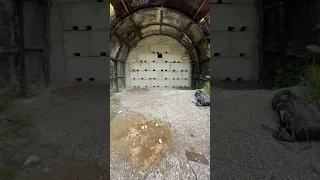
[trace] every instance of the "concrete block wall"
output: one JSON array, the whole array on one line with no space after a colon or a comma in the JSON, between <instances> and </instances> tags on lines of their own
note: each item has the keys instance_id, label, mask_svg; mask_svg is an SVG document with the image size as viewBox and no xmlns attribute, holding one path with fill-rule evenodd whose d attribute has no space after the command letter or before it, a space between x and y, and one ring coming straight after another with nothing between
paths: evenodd
<instances>
[{"instance_id":1,"label":"concrete block wall","mask_svg":"<svg viewBox=\"0 0 320 180\"><path fill-rule=\"evenodd\" d=\"M156 35L158 36L151 36L139 42L137 46L130 51L126 63L126 86L129 87L191 87L191 67L190 60L185 48L178 42L170 37ZM158 53L162 53L162 58L158 58Z\"/></svg>"},{"instance_id":2,"label":"concrete block wall","mask_svg":"<svg viewBox=\"0 0 320 180\"><path fill-rule=\"evenodd\" d=\"M70 0L55 0L51 9L50 26L50 40L51 44L50 59L50 75L52 83L71 82L75 82L79 81L83 82L94 81L105 82L109 80L110 70L108 67L108 56L110 56L109 46L110 40L110 30L108 21L109 11L109 2Z\"/></svg>"},{"instance_id":3,"label":"concrete block wall","mask_svg":"<svg viewBox=\"0 0 320 180\"><path fill-rule=\"evenodd\" d=\"M257 46L258 16L252 0L247 2L249 3L235 4L236 1L230 1L231 4L211 4L211 24L212 28L211 33L211 56L213 56L212 62L211 77L214 80L224 80L227 78L234 80L240 79L245 80L258 80L258 75L259 63L257 54L258 50Z\"/></svg>"}]
</instances>

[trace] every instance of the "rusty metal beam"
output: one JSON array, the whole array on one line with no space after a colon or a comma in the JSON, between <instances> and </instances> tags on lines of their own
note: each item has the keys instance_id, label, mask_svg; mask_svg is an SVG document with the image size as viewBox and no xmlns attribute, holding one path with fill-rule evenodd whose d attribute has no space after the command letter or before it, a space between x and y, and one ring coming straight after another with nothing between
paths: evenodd
<instances>
[{"instance_id":1,"label":"rusty metal beam","mask_svg":"<svg viewBox=\"0 0 320 180\"><path fill-rule=\"evenodd\" d=\"M203 0L202 4L201 4L193 18L194 20L198 14L201 10L206 2L206 0Z\"/></svg>"},{"instance_id":2,"label":"rusty metal beam","mask_svg":"<svg viewBox=\"0 0 320 180\"><path fill-rule=\"evenodd\" d=\"M130 14L130 13L124 1L125 0L121 0L122 4L124 7L127 13Z\"/></svg>"}]
</instances>

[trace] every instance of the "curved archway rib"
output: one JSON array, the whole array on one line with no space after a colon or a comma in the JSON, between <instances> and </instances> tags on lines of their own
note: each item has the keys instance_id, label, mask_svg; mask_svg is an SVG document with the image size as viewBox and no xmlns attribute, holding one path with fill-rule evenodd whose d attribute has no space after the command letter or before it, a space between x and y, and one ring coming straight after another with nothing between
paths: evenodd
<instances>
[{"instance_id":1,"label":"curved archway rib","mask_svg":"<svg viewBox=\"0 0 320 180\"><path fill-rule=\"evenodd\" d=\"M197 24L191 19L187 16L178 11L167 8L156 7L152 8L146 8L131 14L116 25L116 26L112 31L111 36L116 35L117 37L121 37L117 31L119 31L123 25L129 21L132 23L134 28L127 34L126 38L120 39L121 49L124 44L128 46L129 50L134 45L144 38L141 34L143 30L148 28L152 26L159 26L159 32L153 33L146 36L157 35L165 35L173 38L177 40L186 47L187 51L191 51L196 48L197 45L204 42L209 43L201 27ZM144 12L151 11L155 11L153 10L169 11L177 14L188 20L188 24L184 30L174 25L167 23L163 23L163 13L161 13L161 17L159 22L155 22L147 24L141 26L137 25L133 18L134 16ZM195 25L201 35L201 39L196 42L195 43L188 34L189 30L193 24ZM167 27L173 29L176 33L172 33L172 31L165 31L163 27ZM137 41L129 45L128 41ZM181 41L185 36L187 41ZM118 54L122 51L120 50L116 53L118 58ZM180 34L176 37L175 34ZM199 56L199 54L196 55Z\"/></svg>"}]
</instances>

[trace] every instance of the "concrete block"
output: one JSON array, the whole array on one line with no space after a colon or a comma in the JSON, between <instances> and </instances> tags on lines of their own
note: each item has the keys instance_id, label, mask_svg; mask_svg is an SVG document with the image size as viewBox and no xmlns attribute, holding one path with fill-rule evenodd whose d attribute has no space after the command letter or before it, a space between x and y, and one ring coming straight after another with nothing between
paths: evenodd
<instances>
[{"instance_id":1,"label":"concrete block","mask_svg":"<svg viewBox=\"0 0 320 180\"><path fill-rule=\"evenodd\" d=\"M191 70L190 63L170 63L171 68L170 69L171 71L180 72L191 72Z\"/></svg>"},{"instance_id":2,"label":"concrete block","mask_svg":"<svg viewBox=\"0 0 320 180\"><path fill-rule=\"evenodd\" d=\"M93 31L89 31L90 45L90 55L93 56L109 56L110 52L109 46L110 42L110 31L106 30L91 30Z\"/></svg>"},{"instance_id":3,"label":"concrete block","mask_svg":"<svg viewBox=\"0 0 320 180\"><path fill-rule=\"evenodd\" d=\"M130 79L135 79L135 80L139 79L138 72L130 72L129 75L130 75Z\"/></svg>"},{"instance_id":4,"label":"concrete block","mask_svg":"<svg viewBox=\"0 0 320 180\"><path fill-rule=\"evenodd\" d=\"M163 75L164 80L166 78L172 80L180 80L185 79L184 77L184 75L185 77L184 72L164 72Z\"/></svg>"},{"instance_id":5,"label":"concrete block","mask_svg":"<svg viewBox=\"0 0 320 180\"><path fill-rule=\"evenodd\" d=\"M152 80L151 83L151 87L170 87L170 80Z\"/></svg>"},{"instance_id":6,"label":"concrete block","mask_svg":"<svg viewBox=\"0 0 320 180\"><path fill-rule=\"evenodd\" d=\"M171 87L191 87L191 84L189 80L170 80L170 83Z\"/></svg>"},{"instance_id":7,"label":"concrete block","mask_svg":"<svg viewBox=\"0 0 320 180\"><path fill-rule=\"evenodd\" d=\"M71 3L69 4L63 4L62 9L63 19L62 17L63 22L63 26L65 30L72 30L74 25L75 26L79 26L79 30L86 30L81 28L86 28L87 26L91 26L91 29L95 30L100 29L110 29L109 22L107 22L107 18L109 15L110 10L107 2L104 6L100 3L83 3L85 4L77 3Z\"/></svg>"},{"instance_id":8,"label":"concrete block","mask_svg":"<svg viewBox=\"0 0 320 180\"><path fill-rule=\"evenodd\" d=\"M228 30L228 27L233 27L236 29L233 29L239 31L241 27L246 27L246 31L255 31L257 28L257 22L258 18L254 5L250 4L243 5L223 4L211 4L210 7L211 22L212 28L211 30Z\"/></svg>"},{"instance_id":9,"label":"concrete block","mask_svg":"<svg viewBox=\"0 0 320 180\"><path fill-rule=\"evenodd\" d=\"M230 55L233 56L240 56L241 53L243 55L241 56L250 57L252 56L252 52L254 49L256 39L255 36L255 32L231 32L230 35Z\"/></svg>"},{"instance_id":10,"label":"concrete block","mask_svg":"<svg viewBox=\"0 0 320 180\"><path fill-rule=\"evenodd\" d=\"M152 80L155 79L159 79L159 72L138 72L138 78L141 79L148 79Z\"/></svg>"},{"instance_id":11,"label":"concrete block","mask_svg":"<svg viewBox=\"0 0 320 180\"><path fill-rule=\"evenodd\" d=\"M167 45L151 44L150 45L150 51L153 52L158 52L164 54L166 53L164 52L170 53L171 51L171 47Z\"/></svg>"},{"instance_id":12,"label":"concrete block","mask_svg":"<svg viewBox=\"0 0 320 180\"><path fill-rule=\"evenodd\" d=\"M156 70L154 71L160 71L165 72L165 70L170 71L170 64L168 63L150 63L150 71Z\"/></svg>"},{"instance_id":13,"label":"concrete block","mask_svg":"<svg viewBox=\"0 0 320 180\"><path fill-rule=\"evenodd\" d=\"M211 48L212 55L214 55L214 53L219 53L221 57L222 56L228 56L230 52L230 32L226 31L211 31L212 34L211 34L213 45Z\"/></svg>"},{"instance_id":14,"label":"concrete block","mask_svg":"<svg viewBox=\"0 0 320 180\"><path fill-rule=\"evenodd\" d=\"M152 66L148 63L130 63L130 71L146 71L144 70L150 71L150 66Z\"/></svg>"},{"instance_id":15,"label":"concrete block","mask_svg":"<svg viewBox=\"0 0 320 180\"><path fill-rule=\"evenodd\" d=\"M253 69L259 67L253 67L253 61L251 58L229 57L222 57L218 58L214 58L211 62L212 64L212 68L210 69L211 79L216 80L225 80L225 78L231 78L231 80L238 80L236 79L241 78L244 80L258 80L258 77L254 75L254 73Z\"/></svg>"},{"instance_id":16,"label":"concrete block","mask_svg":"<svg viewBox=\"0 0 320 180\"><path fill-rule=\"evenodd\" d=\"M142 62L146 63L157 62L158 58L157 54L150 53L148 54L137 54L137 58L138 62L141 62L142 64Z\"/></svg>"},{"instance_id":17,"label":"concrete block","mask_svg":"<svg viewBox=\"0 0 320 180\"><path fill-rule=\"evenodd\" d=\"M163 54L163 57L164 61L171 62L181 62L182 60L183 55L181 54Z\"/></svg>"},{"instance_id":18,"label":"concrete block","mask_svg":"<svg viewBox=\"0 0 320 180\"><path fill-rule=\"evenodd\" d=\"M89 32L85 31L65 31L63 32L64 36L64 41L65 55L68 56L75 56L75 53L80 53L80 56L88 56L90 55L89 50Z\"/></svg>"},{"instance_id":19,"label":"concrete block","mask_svg":"<svg viewBox=\"0 0 320 180\"><path fill-rule=\"evenodd\" d=\"M131 87L150 87L150 80L131 80Z\"/></svg>"},{"instance_id":20,"label":"concrete block","mask_svg":"<svg viewBox=\"0 0 320 180\"><path fill-rule=\"evenodd\" d=\"M67 79L70 80L74 81L78 78L81 78L83 82L84 81L90 81L88 80L93 77L94 81L108 81L109 79L110 74L107 70L108 65L107 58L101 57L68 57L66 60L66 69Z\"/></svg>"}]
</instances>

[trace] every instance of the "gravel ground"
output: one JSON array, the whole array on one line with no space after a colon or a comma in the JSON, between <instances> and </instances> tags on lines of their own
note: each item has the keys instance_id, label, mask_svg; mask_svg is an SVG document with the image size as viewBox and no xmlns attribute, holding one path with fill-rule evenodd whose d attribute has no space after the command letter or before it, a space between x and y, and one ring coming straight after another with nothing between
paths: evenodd
<instances>
[{"instance_id":1,"label":"gravel ground","mask_svg":"<svg viewBox=\"0 0 320 180\"><path fill-rule=\"evenodd\" d=\"M174 150L167 154L160 166L147 171L143 171L130 168L130 161L122 161L117 152L111 152L111 180L124 179L187 179L194 180L196 175L199 180L209 179L209 166L187 161L185 151L192 146L196 152L203 153L209 160L210 141L213 149L211 156L211 163L213 167L211 174L213 179L223 180L277 179L304 180L319 179L320 165L318 165L320 152L320 143L312 142L313 148L299 151L307 143L281 144L273 139L270 132L261 129L261 124L277 129L276 114L271 110L270 102L275 93L274 91L258 90L247 90L237 91L217 90L212 96L211 113L209 108L199 108L194 105L194 90L161 89L150 89L150 91L136 92L123 92L119 94L122 104L120 110L125 111L121 115L132 112L163 121L173 130ZM108 86L97 86L95 87L79 87L54 93L46 92L39 97L25 102L39 120L36 130L40 133L41 141L41 148L37 150L40 157L45 160L43 147L48 148L55 152L55 156L50 161L54 161L52 165L53 175L55 171L55 166L64 165L91 167L98 167L91 173L98 174L100 169L107 170L107 161L109 156L106 152L108 140L106 134L108 130L105 124L108 119L107 98L107 93ZM212 128L210 133L209 124Z\"/></svg>"},{"instance_id":2,"label":"gravel ground","mask_svg":"<svg viewBox=\"0 0 320 180\"><path fill-rule=\"evenodd\" d=\"M117 152L111 152L111 179L138 179L143 177L146 179L170 179L174 180L179 179L196 179L195 174L199 180L203 180L210 179L210 166L198 163L188 162L184 152L192 147L197 152L206 156L209 161L210 157L210 107L202 108L195 106L194 90L180 90L167 88L165 89L151 89L147 92L124 92L119 94L121 98L121 104L126 111L141 114L152 119L159 120L171 127L174 137L174 151L169 153L161 164L148 171L130 171L130 167L127 162L119 163L119 159L117 156Z\"/></svg>"},{"instance_id":3,"label":"gravel ground","mask_svg":"<svg viewBox=\"0 0 320 180\"><path fill-rule=\"evenodd\" d=\"M211 97L212 107L211 115L212 139L211 139L213 150L211 155L213 167L212 172L213 179L222 179L226 180L243 179L249 180L264 179L275 179L279 180L288 179L293 180L310 179L320 179L314 170L319 171L319 164L318 166L320 151L320 143L312 142L313 149L299 150L309 144L305 143L286 143L286 147L273 139L270 132L261 129L261 124L266 125L274 129L277 128L277 114L271 110L270 102L276 91L254 90L256 91L225 91Z\"/></svg>"}]
</instances>

